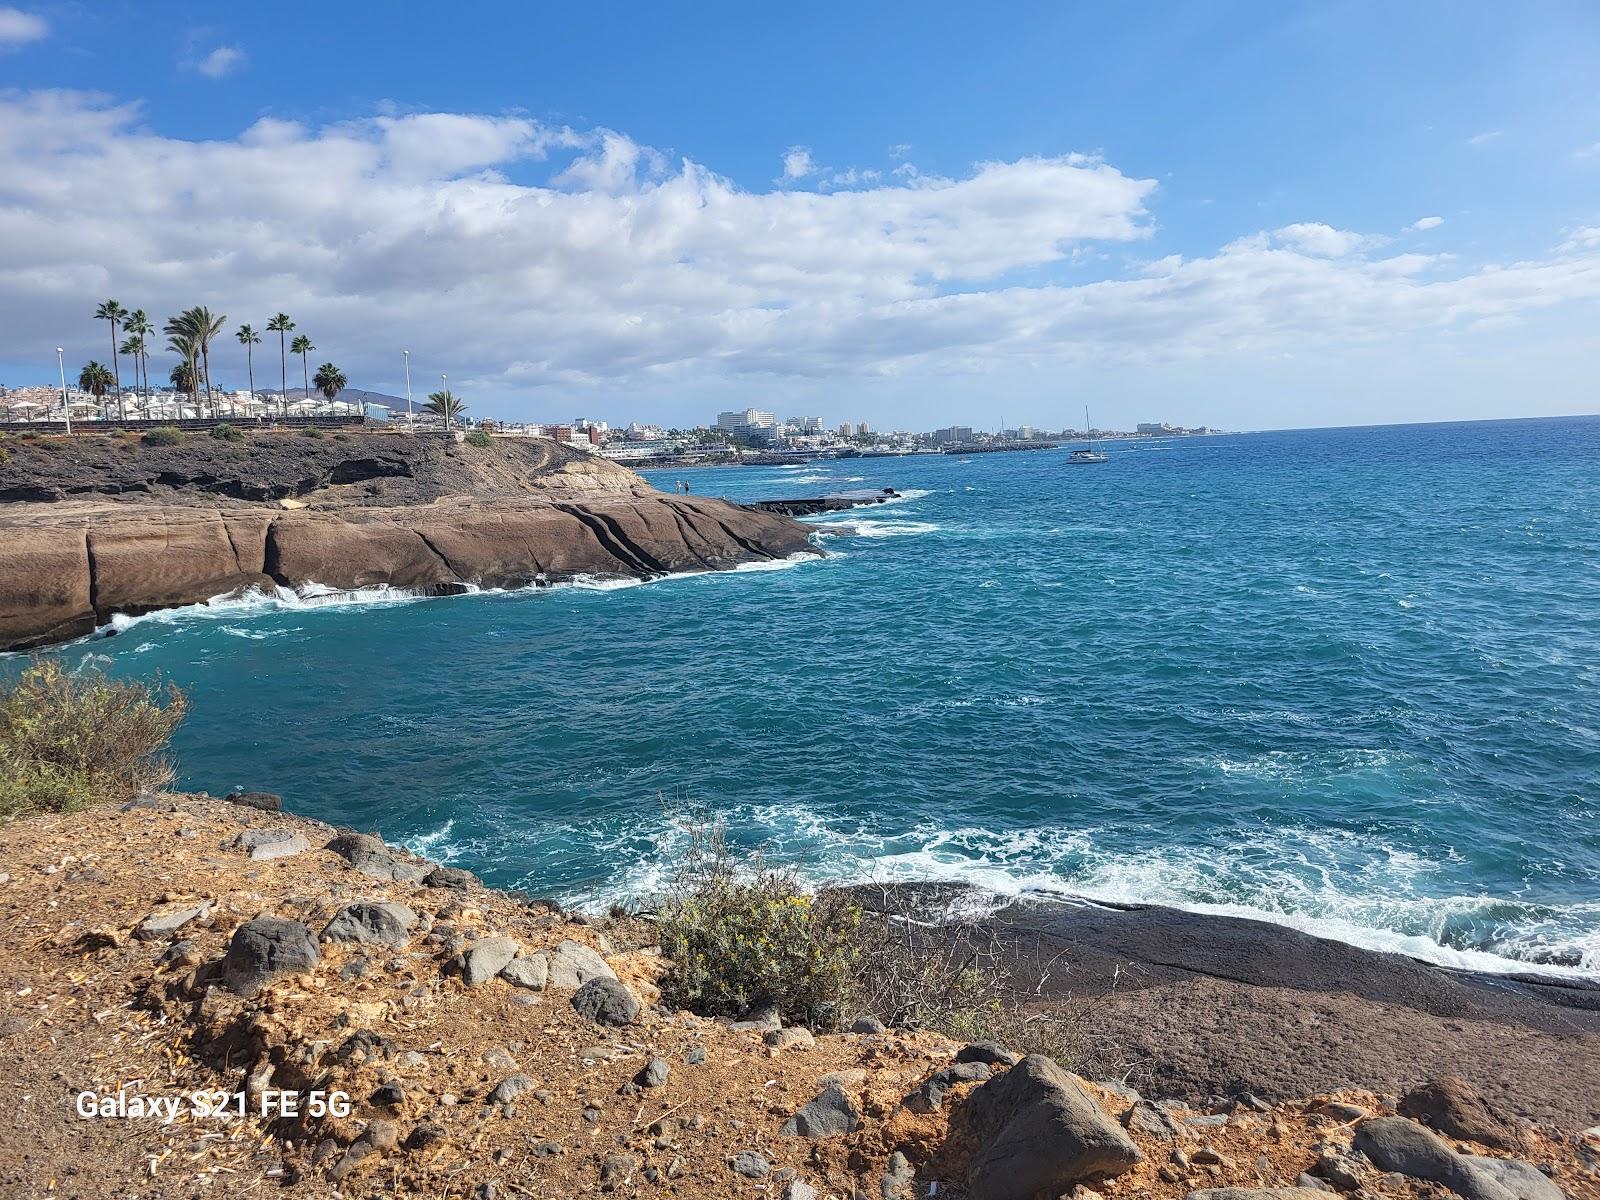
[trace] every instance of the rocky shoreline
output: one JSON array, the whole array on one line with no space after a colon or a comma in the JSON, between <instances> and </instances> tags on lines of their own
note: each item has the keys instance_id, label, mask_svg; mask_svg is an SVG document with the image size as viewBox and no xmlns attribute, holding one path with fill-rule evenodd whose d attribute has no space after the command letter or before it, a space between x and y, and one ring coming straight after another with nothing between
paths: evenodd
<instances>
[{"instance_id":1,"label":"rocky shoreline","mask_svg":"<svg viewBox=\"0 0 1600 1200\"><path fill-rule=\"evenodd\" d=\"M1484 1091L1448 1071L1394 1088L1355 1085L1292 1097L1265 1096L1228 1077L1225 1057L1201 1097L1179 1098L1158 1071L1136 1081L989 1046L863 1020L839 1035L786 1027L769 1014L717 1021L662 1007L656 985L665 966L641 920L601 920L482 886L469 872L426 862L369 836L284 813L270 796L144 795L119 808L24 817L0 829L0 1100L11 1119L0 1128L0 1190L9 1195L152 1196L226 1194L478 1196L566 1195L1001 1200L1143 1197L1243 1200L1239 1188L1269 1200L1328 1200L1328 1196L1549 1200L1600 1195L1600 1131L1527 1114L1510 1088ZM1329 997L1360 981L1320 976L1339 964L1292 939L1242 962L1231 952L1259 931L1237 930L1238 940L1176 927L1158 952L1160 912L1044 926L1073 947L1066 978L1074 987L1142 954L1149 974L1132 989L1194 1019L1209 1002L1210 967L1231 963L1221 982L1272 992L1279 949L1300 954L1308 994ZM348 1110L284 1113L286 1094L348 1097ZM193 1096L238 1096L242 1114L195 1109ZM1385 985L1387 999L1425 1006L1426 997ZM1592 1051L1570 1043L1569 1070Z\"/></svg>"},{"instance_id":2,"label":"rocky shoreline","mask_svg":"<svg viewBox=\"0 0 1600 1200\"><path fill-rule=\"evenodd\" d=\"M381 585L425 594L562 582L576 577L651 578L682 571L721 570L813 552L810 529L786 517L708 498L664 495L624 468L549 441L500 439L483 446L388 434L337 434L321 440L286 434L252 434L240 443L193 435L177 446L151 445L132 437L10 439L0 469L0 652L79 638L121 615L192 604L251 588L350 590Z\"/></svg>"}]
</instances>

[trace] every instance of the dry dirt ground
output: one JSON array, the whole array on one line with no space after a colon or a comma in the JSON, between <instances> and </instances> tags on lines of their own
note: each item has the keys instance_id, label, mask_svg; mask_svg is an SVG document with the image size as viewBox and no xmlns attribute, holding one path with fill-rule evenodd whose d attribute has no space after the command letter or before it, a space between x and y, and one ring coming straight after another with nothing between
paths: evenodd
<instances>
[{"instance_id":1,"label":"dry dirt ground","mask_svg":"<svg viewBox=\"0 0 1600 1200\"><path fill-rule=\"evenodd\" d=\"M793 1178L815 1187L820 1197L879 1197L886 1162L899 1149L918 1170L907 1195L960 1198L965 1148L948 1136L947 1112L918 1116L899 1101L958 1049L934 1033L835 1034L782 1051L722 1023L652 1006L660 959L622 934L480 886L461 890L386 882L360 874L324 846L334 831L319 823L202 797L172 796L146 808L24 818L0 829L0 1197L381 1196L780 1198ZM1136 1133L1145 1162L1097 1189L1110 1200L1183 1196L1195 1187L1289 1185L1315 1161L1318 1143L1349 1143L1350 1115L1314 1098L1214 1114L1174 1109L1182 1133L1176 1144ZM397 948L327 942L314 970L276 982L249 1001L198 983L194 972L221 957L236 926L260 915L291 917L318 931L344 903L386 899L403 901L433 926ZM579 1016L566 990L527 991L495 978L474 989L445 970L448 932L510 936L531 950L573 939L598 950L647 1004L637 1024L607 1029ZM181 1112L176 1119L78 1115L79 1092L177 1098L205 1089L243 1090L253 1111L265 1087L349 1092L350 1114L292 1121ZM859 1131L814 1141L781 1135L780 1126L834 1075L863 1113ZM1577 1138L1529 1131L1525 1159L1546 1166L1569 1197L1600 1197L1594 1157ZM133 932L151 911L204 904L210 908L175 935L194 943L193 954L162 965L169 939L141 940ZM285 827L306 835L310 850L260 863L233 846L244 828ZM1374 1176L1372 1196L1445 1196L1436 1186ZM535 1082L508 1106L487 1103L489 1090L515 1072ZM736 1174L729 1163L742 1150L762 1154L772 1171L758 1180ZM670 1064L665 1084L640 1090L629 1084L653 1056ZM1350 1091L1334 1099L1388 1112L1394 1099ZM1129 1103L1109 1087L1094 1092L1113 1115ZM282 1064L269 1081L257 1072L271 1058Z\"/></svg>"}]
</instances>

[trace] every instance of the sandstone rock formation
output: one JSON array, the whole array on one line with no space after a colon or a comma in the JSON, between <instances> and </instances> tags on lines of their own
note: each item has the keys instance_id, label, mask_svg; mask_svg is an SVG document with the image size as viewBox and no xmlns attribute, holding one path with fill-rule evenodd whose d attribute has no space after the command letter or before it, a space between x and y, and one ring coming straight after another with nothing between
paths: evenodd
<instances>
[{"instance_id":1,"label":"sandstone rock formation","mask_svg":"<svg viewBox=\"0 0 1600 1200\"><path fill-rule=\"evenodd\" d=\"M809 529L785 517L702 497L664 496L625 468L543 440L506 441L489 448L446 446L439 440L372 434L333 444L276 434L250 438L244 450L202 436L159 450L96 437L52 452L15 453L0 469L0 650L22 649L82 636L121 614L133 615L256 588L348 590L383 585L429 594L562 582L578 576L650 578L674 572L727 569L746 562L780 559L809 550ZM187 453L199 458L180 469L170 460Z\"/></svg>"}]
</instances>

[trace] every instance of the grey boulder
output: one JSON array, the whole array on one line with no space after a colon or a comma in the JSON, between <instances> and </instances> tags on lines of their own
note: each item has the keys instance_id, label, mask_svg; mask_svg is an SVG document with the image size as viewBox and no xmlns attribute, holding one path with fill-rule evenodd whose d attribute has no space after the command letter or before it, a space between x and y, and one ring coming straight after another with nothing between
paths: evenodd
<instances>
[{"instance_id":1,"label":"grey boulder","mask_svg":"<svg viewBox=\"0 0 1600 1200\"><path fill-rule=\"evenodd\" d=\"M1396 1172L1409 1177L1438 1183L1467 1200L1518 1200L1517 1194L1499 1181L1495 1174L1477 1167L1470 1158L1461 1155L1434 1133L1417 1123L1402 1117L1383 1117L1363 1122L1357 1129L1353 1144L1381 1170Z\"/></svg>"},{"instance_id":2,"label":"grey boulder","mask_svg":"<svg viewBox=\"0 0 1600 1200\"><path fill-rule=\"evenodd\" d=\"M1123 1129L1106 1115L1078 1080L1044 1055L1030 1055L1004 1074L985 1083L968 1097L960 1112L975 1137L978 1147L968 1171L968 1189L973 1200L1031 1200L1040 1194L1057 1195L1069 1192L1079 1182L1120 1175L1143 1157Z\"/></svg>"},{"instance_id":3,"label":"grey boulder","mask_svg":"<svg viewBox=\"0 0 1600 1200\"><path fill-rule=\"evenodd\" d=\"M423 883L428 887L467 890L480 882L473 873L464 869L444 866L436 866L423 877Z\"/></svg>"},{"instance_id":4,"label":"grey boulder","mask_svg":"<svg viewBox=\"0 0 1600 1200\"><path fill-rule=\"evenodd\" d=\"M1491 1178L1520 1200L1566 1200L1564 1192L1538 1169L1521 1160L1474 1156L1462 1156L1476 1171Z\"/></svg>"},{"instance_id":5,"label":"grey boulder","mask_svg":"<svg viewBox=\"0 0 1600 1200\"><path fill-rule=\"evenodd\" d=\"M596 978L616 980L615 972L596 951L575 941L566 940L549 952L547 985L553 989L576 990Z\"/></svg>"},{"instance_id":6,"label":"grey boulder","mask_svg":"<svg viewBox=\"0 0 1600 1200\"><path fill-rule=\"evenodd\" d=\"M282 828L252 828L241 832L235 840L235 847L245 851L252 861L263 861L292 856L310 849L310 843L302 833Z\"/></svg>"},{"instance_id":7,"label":"grey boulder","mask_svg":"<svg viewBox=\"0 0 1600 1200\"><path fill-rule=\"evenodd\" d=\"M384 945L397 948L407 944L411 929L417 924L417 916L410 907L396 902L369 901L349 904L339 911L324 928L321 935L322 940Z\"/></svg>"},{"instance_id":8,"label":"grey boulder","mask_svg":"<svg viewBox=\"0 0 1600 1200\"><path fill-rule=\"evenodd\" d=\"M229 794L225 798L229 803L262 811L275 812L282 811L282 798L278 795L265 792L238 791Z\"/></svg>"},{"instance_id":9,"label":"grey boulder","mask_svg":"<svg viewBox=\"0 0 1600 1200\"><path fill-rule=\"evenodd\" d=\"M780 1132L785 1136L799 1136L812 1139L827 1137L855 1131L861 1124L860 1112L839 1084L831 1084L798 1111L785 1123Z\"/></svg>"},{"instance_id":10,"label":"grey boulder","mask_svg":"<svg viewBox=\"0 0 1600 1200\"><path fill-rule=\"evenodd\" d=\"M185 926L208 915L212 906L208 901L196 906L169 907L150 914L135 928L133 935L137 940L158 941L169 937Z\"/></svg>"},{"instance_id":11,"label":"grey boulder","mask_svg":"<svg viewBox=\"0 0 1600 1200\"><path fill-rule=\"evenodd\" d=\"M263 987L281 977L306 971L314 967L321 958L315 939L307 926L295 921L273 916L245 922L235 931L222 964L221 974L224 986L241 996L252 997Z\"/></svg>"},{"instance_id":12,"label":"grey boulder","mask_svg":"<svg viewBox=\"0 0 1600 1200\"><path fill-rule=\"evenodd\" d=\"M508 1076L500 1081L488 1095L487 1099L492 1104L500 1104L509 1103L523 1092L533 1089L536 1085L534 1080L521 1073Z\"/></svg>"},{"instance_id":13,"label":"grey boulder","mask_svg":"<svg viewBox=\"0 0 1600 1200\"><path fill-rule=\"evenodd\" d=\"M964 1082L981 1082L990 1079L991 1071L987 1063L979 1061L960 1062L936 1072L903 1100L904 1107L913 1112L928 1114L938 1110L953 1085Z\"/></svg>"},{"instance_id":14,"label":"grey boulder","mask_svg":"<svg viewBox=\"0 0 1600 1200\"><path fill-rule=\"evenodd\" d=\"M498 975L518 954L520 947L515 940L504 937L483 938L473 944L464 954L463 977L467 987L477 987Z\"/></svg>"},{"instance_id":15,"label":"grey boulder","mask_svg":"<svg viewBox=\"0 0 1600 1200\"><path fill-rule=\"evenodd\" d=\"M501 969L500 976L512 985L535 991L543 990L547 986L548 974L548 958L542 951L527 955L520 955L514 958Z\"/></svg>"},{"instance_id":16,"label":"grey boulder","mask_svg":"<svg viewBox=\"0 0 1600 1200\"><path fill-rule=\"evenodd\" d=\"M395 852L375 836L347 831L337 835L325 848L346 859L356 871L381 880L414 884L420 884L431 868L410 861Z\"/></svg>"},{"instance_id":17,"label":"grey boulder","mask_svg":"<svg viewBox=\"0 0 1600 1200\"><path fill-rule=\"evenodd\" d=\"M1020 1056L991 1041L980 1041L964 1046L955 1056L955 1063L978 1063L1011 1066L1018 1062Z\"/></svg>"},{"instance_id":18,"label":"grey boulder","mask_svg":"<svg viewBox=\"0 0 1600 1200\"><path fill-rule=\"evenodd\" d=\"M614 978L593 978L578 989L570 1001L574 1010L587 1019L601 1025L620 1026L631 1024L637 1020L641 1011L640 1001L627 987Z\"/></svg>"}]
</instances>

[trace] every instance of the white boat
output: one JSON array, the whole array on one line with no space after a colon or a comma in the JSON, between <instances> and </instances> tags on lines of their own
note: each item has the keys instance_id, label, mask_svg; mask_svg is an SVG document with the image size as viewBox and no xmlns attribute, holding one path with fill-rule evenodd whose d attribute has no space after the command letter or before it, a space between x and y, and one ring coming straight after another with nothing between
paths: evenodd
<instances>
[{"instance_id":1,"label":"white boat","mask_svg":"<svg viewBox=\"0 0 1600 1200\"><path fill-rule=\"evenodd\" d=\"M1088 445L1088 449L1075 449L1069 452L1068 459L1068 464L1083 464L1107 462L1109 458L1107 454L1095 451L1092 435L1092 428L1087 407L1085 407L1085 429Z\"/></svg>"}]
</instances>

